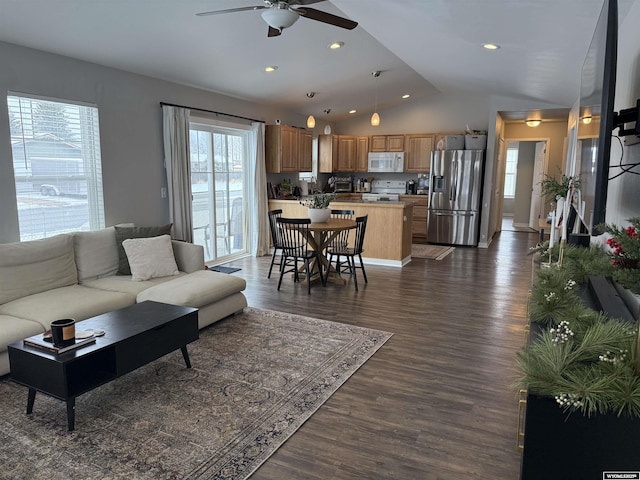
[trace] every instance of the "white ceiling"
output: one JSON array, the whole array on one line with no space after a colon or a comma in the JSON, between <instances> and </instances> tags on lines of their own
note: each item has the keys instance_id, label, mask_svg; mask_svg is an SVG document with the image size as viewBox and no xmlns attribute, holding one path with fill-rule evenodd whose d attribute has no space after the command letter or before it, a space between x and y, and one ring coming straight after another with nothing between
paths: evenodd
<instances>
[{"instance_id":1,"label":"white ceiling","mask_svg":"<svg viewBox=\"0 0 640 480\"><path fill-rule=\"evenodd\" d=\"M202 17L194 15L198 12L263 4L261 0L0 0L0 40L251 100L290 109L302 115L313 114L327 119L322 110L331 109L328 119L336 121L345 118L352 107L370 116L377 96L378 109L437 93L475 92L516 97L569 108L577 100L581 66L604 0L331 0L311 5L316 9L351 18L360 24L352 32L302 17L279 37L267 38L267 27L257 10ZM619 0L621 19L635 0ZM488 51L480 47L485 41L502 45L498 51ZM344 41L345 47L334 52L326 48L332 41ZM262 70L266 65L277 65L279 70L269 75ZM370 74L377 69L383 72L377 80ZM404 92L413 95L407 101L399 98ZM311 100L306 92L317 92Z\"/></svg>"}]
</instances>

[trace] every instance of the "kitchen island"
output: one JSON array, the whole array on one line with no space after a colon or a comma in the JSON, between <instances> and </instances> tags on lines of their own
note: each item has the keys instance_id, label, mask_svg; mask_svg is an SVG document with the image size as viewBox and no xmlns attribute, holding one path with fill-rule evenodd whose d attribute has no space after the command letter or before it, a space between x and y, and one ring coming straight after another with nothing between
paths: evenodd
<instances>
[{"instance_id":1,"label":"kitchen island","mask_svg":"<svg viewBox=\"0 0 640 480\"><path fill-rule=\"evenodd\" d=\"M368 215L367 227L364 242L364 248L363 259L365 263L401 267L408 263L411 259L413 202L370 202L359 200L333 200L330 205L330 209L345 209L354 211L354 219L359 216ZM282 216L292 218L308 218L307 209L296 200L289 200L269 199L269 210L282 209Z\"/></svg>"}]
</instances>

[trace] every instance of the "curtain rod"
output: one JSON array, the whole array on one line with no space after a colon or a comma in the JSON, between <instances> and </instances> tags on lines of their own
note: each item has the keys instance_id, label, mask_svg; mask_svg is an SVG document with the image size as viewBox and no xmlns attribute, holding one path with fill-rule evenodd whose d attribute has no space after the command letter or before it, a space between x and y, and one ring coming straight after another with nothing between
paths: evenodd
<instances>
[{"instance_id":1,"label":"curtain rod","mask_svg":"<svg viewBox=\"0 0 640 480\"><path fill-rule=\"evenodd\" d=\"M247 117L220 112L206 109L199 108L195 108L187 106L169 103L164 102L160 102L160 106L169 106L182 108L186 108L192 110L204 112L211 113L218 115L223 115L225 116L237 118L254 122L266 123L265 121L251 118Z\"/></svg>"}]
</instances>

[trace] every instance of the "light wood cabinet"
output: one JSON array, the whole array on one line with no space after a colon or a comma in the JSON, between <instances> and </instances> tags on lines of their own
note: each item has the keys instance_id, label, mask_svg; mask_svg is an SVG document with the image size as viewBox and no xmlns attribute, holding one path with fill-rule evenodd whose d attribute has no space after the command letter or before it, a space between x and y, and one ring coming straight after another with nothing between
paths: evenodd
<instances>
[{"instance_id":1,"label":"light wood cabinet","mask_svg":"<svg viewBox=\"0 0 640 480\"><path fill-rule=\"evenodd\" d=\"M304 172L311 172L312 170L313 135L312 131L306 130L299 130L298 139L299 144L298 147L299 154L298 161L299 171Z\"/></svg>"},{"instance_id":2,"label":"light wood cabinet","mask_svg":"<svg viewBox=\"0 0 640 480\"><path fill-rule=\"evenodd\" d=\"M404 139L404 135L387 135L387 141L388 151L393 152L403 152L405 149Z\"/></svg>"},{"instance_id":3,"label":"light wood cabinet","mask_svg":"<svg viewBox=\"0 0 640 480\"><path fill-rule=\"evenodd\" d=\"M318 171L321 173L346 172L355 172L358 158L358 153L359 137L346 135L318 135Z\"/></svg>"},{"instance_id":4,"label":"light wood cabinet","mask_svg":"<svg viewBox=\"0 0 640 480\"><path fill-rule=\"evenodd\" d=\"M430 161L431 153L434 148L434 134L409 134L405 136L406 150L404 168L404 172L421 173L428 173L430 168Z\"/></svg>"},{"instance_id":5,"label":"light wood cabinet","mask_svg":"<svg viewBox=\"0 0 640 480\"><path fill-rule=\"evenodd\" d=\"M368 163L369 141L369 136L358 136L356 140L356 172L368 172Z\"/></svg>"},{"instance_id":6,"label":"light wood cabinet","mask_svg":"<svg viewBox=\"0 0 640 480\"><path fill-rule=\"evenodd\" d=\"M312 136L311 132L293 127L278 125L267 125L265 133L265 145L266 169L268 173L278 173L308 171L312 171Z\"/></svg>"},{"instance_id":7,"label":"light wood cabinet","mask_svg":"<svg viewBox=\"0 0 640 480\"><path fill-rule=\"evenodd\" d=\"M396 135L372 135L370 141L370 152L403 152L405 148L404 140L405 136L401 134Z\"/></svg>"},{"instance_id":8,"label":"light wood cabinet","mask_svg":"<svg viewBox=\"0 0 640 480\"><path fill-rule=\"evenodd\" d=\"M332 173L334 170L334 158L337 166L338 146L338 135L318 135L318 173Z\"/></svg>"},{"instance_id":9,"label":"light wood cabinet","mask_svg":"<svg viewBox=\"0 0 640 480\"><path fill-rule=\"evenodd\" d=\"M340 135L338 138L338 148L337 171L340 172L354 172L356 169L356 137L352 136L346 136Z\"/></svg>"},{"instance_id":10,"label":"light wood cabinet","mask_svg":"<svg viewBox=\"0 0 640 480\"><path fill-rule=\"evenodd\" d=\"M428 197L425 195L400 195L400 201L411 202L413 205L413 218L411 228L412 243L427 243L427 225L428 203Z\"/></svg>"}]
</instances>

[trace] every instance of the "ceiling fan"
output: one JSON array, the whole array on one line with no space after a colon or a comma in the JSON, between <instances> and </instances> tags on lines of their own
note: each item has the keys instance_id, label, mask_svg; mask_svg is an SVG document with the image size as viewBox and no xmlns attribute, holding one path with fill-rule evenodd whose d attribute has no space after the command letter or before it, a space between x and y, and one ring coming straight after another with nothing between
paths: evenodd
<instances>
[{"instance_id":1,"label":"ceiling fan","mask_svg":"<svg viewBox=\"0 0 640 480\"><path fill-rule=\"evenodd\" d=\"M265 6L252 6L205 12L197 13L196 16L204 16L221 14L252 10L263 10L261 16L269 26L268 31L268 37L272 37L281 35L283 29L292 26L301 16L307 18L351 30L356 27L358 23L346 18L338 16L312 8L307 8L304 6L321 2L327 0L263 0ZM303 8L291 8L299 4Z\"/></svg>"}]
</instances>

